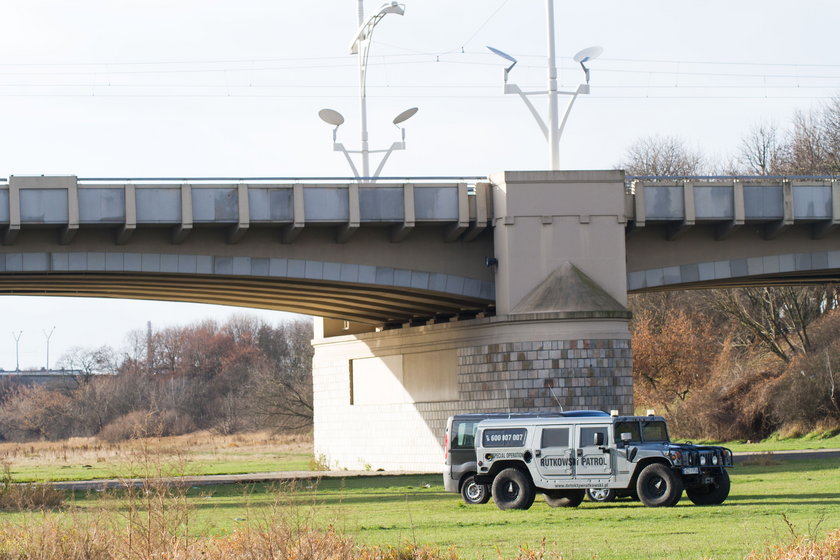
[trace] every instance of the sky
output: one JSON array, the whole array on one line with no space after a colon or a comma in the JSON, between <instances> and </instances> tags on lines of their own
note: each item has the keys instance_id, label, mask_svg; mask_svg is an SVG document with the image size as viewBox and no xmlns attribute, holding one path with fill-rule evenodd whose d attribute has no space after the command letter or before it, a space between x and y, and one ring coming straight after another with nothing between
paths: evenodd
<instances>
[{"instance_id":1,"label":"sky","mask_svg":"<svg viewBox=\"0 0 840 560\"><path fill-rule=\"evenodd\" d=\"M331 150L331 127L318 119L318 110L331 107L346 116L337 136L350 150L359 148L358 64L347 49L357 30L358 0L287 1L29 0L0 4L0 175L69 174L81 177L294 177L351 175L342 155ZM591 62L591 95L578 97L561 140L561 169L606 169L618 167L632 142L649 135L674 136L724 166L736 154L742 137L757 123L770 120L784 130L795 112L813 110L840 91L840 52L833 43L840 14L840 2L813 0L666 1L657 0L578 2L555 0L556 47L561 90L575 90L584 74L571 57L585 47L600 45L604 55ZM383 176L481 176L504 170L536 170L548 167L548 148L533 118L517 96L503 94L503 69L508 63L485 49L488 44L518 59L509 80L528 92L546 89L546 0L406 0L405 16L388 15L376 26L368 66L368 124L372 149L387 148L401 133L390 121L405 108L419 107L417 115L405 122L407 150L393 153ZM15 367L15 332L20 332L21 367L46 364L46 332L56 327L49 344L52 364L71 347L119 346L129 330L189 323L210 317L220 320L244 310L185 304L0 296L0 368ZM290 317L277 312L258 312L269 323ZM545 97L533 96L534 103L544 110ZM366 14L381 4L366 0Z\"/></svg>"}]
</instances>

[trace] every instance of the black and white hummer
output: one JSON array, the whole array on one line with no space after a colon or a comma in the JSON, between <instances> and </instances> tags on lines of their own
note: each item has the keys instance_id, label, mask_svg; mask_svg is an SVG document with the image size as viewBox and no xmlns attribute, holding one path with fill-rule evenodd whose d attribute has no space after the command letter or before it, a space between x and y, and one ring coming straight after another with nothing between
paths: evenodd
<instances>
[{"instance_id":1,"label":"black and white hummer","mask_svg":"<svg viewBox=\"0 0 840 560\"><path fill-rule=\"evenodd\" d=\"M576 410L578 411L508 412L476 413L467 413L450 416L447 421L444 436L444 469L443 478L446 491L460 494L466 504L484 504L491 498L491 491L488 485L475 483L475 476L477 472L475 438L478 425L481 421L489 419L553 418L562 417L609 417L606 412L595 410ZM601 501L612 499L615 494L608 494L609 490L593 489L601 494L590 494L591 499Z\"/></svg>"},{"instance_id":2,"label":"black and white hummer","mask_svg":"<svg viewBox=\"0 0 840 560\"><path fill-rule=\"evenodd\" d=\"M673 506L679 501L684 490L692 502L699 505L721 504L728 497L730 488L729 476L725 468L733 465L732 451L724 447L671 443L665 419L651 414L647 416L611 416L489 419L479 422L475 438L476 466L475 483L490 486L495 504L501 509L529 509L538 493L543 493L550 507L575 507L580 504L587 489L609 489L634 495L648 507Z\"/></svg>"}]
</instances>

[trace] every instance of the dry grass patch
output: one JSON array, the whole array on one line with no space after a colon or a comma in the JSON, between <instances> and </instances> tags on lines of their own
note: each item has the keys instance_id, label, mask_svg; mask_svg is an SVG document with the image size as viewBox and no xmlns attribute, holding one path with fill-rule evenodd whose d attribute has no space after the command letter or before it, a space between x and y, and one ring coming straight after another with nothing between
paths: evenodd
<instances>
[{"instance_id":1,"label":"dry grass patch","mask_svg":"<svg viewBox=\"0 0 840 560\"><path fill-rule=\"evenodd\" d=\"M763 453L753 455L739 462L739 466L771 466L780 465L779 461L775 459L772 452L765 452Z\"/></svg>"},{"instance_id":2,"label":"dry grass patch","mask_svg":"<svg viewBox=\"0 0 840 560\"><path fill-rule=\"evenodd\" d=\"M819 540L801 536L797 538L790 544L773 547L765 551L751 553L746 560L840 560L840 528L829 533L825 539Z\"/></svg>"},{"instance_id":3,"label":"dry grass patch","mask_svg":"<svg viewBox=\"0 0 840 560\"><path fill-rule=\"evenodd\" d=\"M95 472L91 477L97 478L114 476L139 453L151 453L166 461L180 462L185 457L197 467L200 463L267 461L281 454L310 454L312 450L311 434L292 434L278 435L267 431L241 434L221 435L206 430L178 436L139 438L115 443L111 443L95 438L71 438L67 440L21 443L0 443L0 462L9 464L17 479L42 480L46 479L67 480L67 476L62 476L62 469L76 473L73 477L79 477L79 470Z\"/></svg>"}]
</instances>

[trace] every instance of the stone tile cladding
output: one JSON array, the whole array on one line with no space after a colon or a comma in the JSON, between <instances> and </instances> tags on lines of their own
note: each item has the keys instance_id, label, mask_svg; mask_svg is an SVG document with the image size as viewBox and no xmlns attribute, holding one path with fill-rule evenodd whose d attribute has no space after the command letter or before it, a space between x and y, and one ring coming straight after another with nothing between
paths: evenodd
<instances>
[{"instance_id":1,"label":"stone tile cladding","mask_svg":"<svg viewBox=\"0 0 840 560\"><path fill-rule=\"evenodd\" d=\"M504 403L504 410L522 411L556 409L559 404L567 409L617 409L624 413L631 413L633 409L632 384L632 357L629 339L580 339L506 343L467 347L458 350L459 396L464 404L481 403L486 410L490 404Z\"/></svg>"},{"instance_id":2,"label":"stone tile cladding","mask_svg":"<svg viewBox=\"0 0 840 560\"><path fill-rule=\"evenodd\" d=\"M314 369L316 454L323 454L332 468L441 471L443 435L447 418L456 413L479 412L557 410L557 403L551 395L550 386L565 409L619 409L623 414L633 411L631 347L628 339L585 339L506 343L463 347L458 350L458 375L459 401L353 406L349 404L349 384L345 361L317 361Z\"/></svg>"}]
</instances>

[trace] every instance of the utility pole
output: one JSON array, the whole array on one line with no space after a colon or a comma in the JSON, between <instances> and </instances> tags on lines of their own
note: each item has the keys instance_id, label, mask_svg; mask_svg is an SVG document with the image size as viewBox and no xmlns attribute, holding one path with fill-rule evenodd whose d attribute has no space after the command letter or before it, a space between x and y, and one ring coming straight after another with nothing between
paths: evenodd
<instances>
[{"instance_id":1,"label":"utility pole","mask_svg":"<svg viewBox=\"0 0 840 560\"><path fill-rule=\"evenodd\" d=\"M20 371L19 362L19 341L22 334L22 331L18 331L16 335L13 331L12 333L16 343L16 366L15 371L18 372Z\"/></svg>"}]
</instances>

